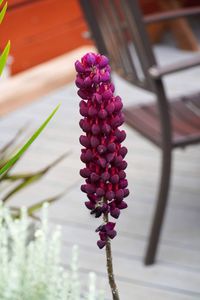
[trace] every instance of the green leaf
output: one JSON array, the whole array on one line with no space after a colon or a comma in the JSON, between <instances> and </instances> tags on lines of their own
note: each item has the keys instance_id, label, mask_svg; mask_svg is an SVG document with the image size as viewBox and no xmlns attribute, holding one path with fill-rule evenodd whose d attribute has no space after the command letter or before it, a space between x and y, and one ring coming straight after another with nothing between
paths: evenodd
<instances>
[{"instance_id":1,"label":"green leaf","mask_svg":"<svg viewBox=\"0 0 200 300\"><path fill-rule=\"evenodd\" d=\"M65 191L55 196L50 197L35 204L29 207L28 207L27 211L29 216L31 216L35 213L41 209L44 204L44 203L48 203L50 204L55 202L59 200L65 193Z\"/></svg>"},{"instance_id":2,"label":"green leaf","mask_svg":"<svg viewBox=\"0 0 200 300\"><path fill-rule=\"evenodd\" d=\"M7 58L10 50L10 42L9 40L3 52L0 57L0 77L1 75L3 70L6 63Z\"/></svg>"},{"instance_id":3,"label":"green leaf","mask_svg":"<svg viewBox=\"0 0 200 300\"><path fill-rule=\"evenodd\" d=\"M4 18L7 8L7 2L6 2L0 13L0 24L1 24Z\"/></svg>"},{"instance_id":4,"label":"green leaf","mask_svg":"<svg viewBox=\"0 0 200 300\"><path fill-rule=\"evenodd\" d=\"M33 177L37 177L38 179L43 176L60 162L67 157L70 153L71 152L66 152L54 161L49 164L49 165L42 169L38 171L30 173L24 173L8 174L6 174L5 178L4 176L4 180L14 181L23 180L27 180L32 178Z\"/></svg>"},{"instance_id":5,"label":"green leaf","mask_svg":"<svg viewBox=\"0 0 200 300\"><path fill-rule=\"evenodd\" d=\"M67 190L64 190L64 191L54 196L47 198L36 203L32 205L27 208L27 212L29 216L38 220L40 219L33 214L37 212L43 207L44 203L47 203L51 204L57 201L62 197L65 195ZM8 207L11 209L12 215L16 218L20 218L21 214L21 209L20 207L10 206Z\"/></svg>"},{"instance_id":6,"label":"green leaf","mask_svg":"<svg viewBox=\"0 0 200 300\"><path fill-rule=\"evenodd\" d=\"M4 178L4 180L16 181L20 180L20 183L16 186L4 196L1 200L3 203L8 201L8 199L18 192L25 188L41 179L47 172L55 166L66 157L67 157L69 153L65 153L43 169L37 172L30 174L32 173L26 174L7 175Z\"/></svg>"},{"instance_id":7,"label":"green leaf","mask_svg":"<svg viewBox=\"0 0 200 300\"><path fill-rule=\"evenodd\" d=\"M0 169L0 175L1 175L9 169L10 169L13 164L25 153L30 146L40 134L44 129L55 114L59 108L60 107L60 103L53 111L49 116L44 122L36 131L31 137L19 151L3 166L4 167Z\"/></svg>"},{"instance_id":8,"label":"green leaf","mask_svg":"<svg viewBox=\"0 0 200 300\"><path fill-rule=\"evenodd\" d=\"M4 0L0 0L0 6L2 4Z\"/></svg>"},{"instance_id":9,"label":"green leaf","mask_svg":"<svg viewBox=\"0 0 200 300\"><path fill-rule=\"evenodd\" d=\"M2 200L1 198L2 203L4 203L12 196L16 193L23 189L30 184L33 183L39 179L40 179L41 175L36 175L38 176L34 176L30 178L24 180L13 189L4 196Z\"/></svg>"},{"instance_id":10,"label":"green leaf","mask_svg":"<svg viewBox=\"0 0 200 300\"><path fill-rule=\"evenodd\" d=\"M10 151L10 150L14 145L18 139L25 131L27 129L28 123L26 124L21 128L18 130L14 137L9 140L0 150L0 162L3 158L4 160L3 155L6 153L4 152Z\"/></svg>"}]
</instances>

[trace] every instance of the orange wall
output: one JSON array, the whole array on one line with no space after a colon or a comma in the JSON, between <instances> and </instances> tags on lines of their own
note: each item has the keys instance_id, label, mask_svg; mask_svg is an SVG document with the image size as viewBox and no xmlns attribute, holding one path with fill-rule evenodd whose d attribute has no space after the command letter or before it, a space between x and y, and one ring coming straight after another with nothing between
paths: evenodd
<instances>
[{"instance_id":1,"label":"orange wall","mask_svg":"<svg viewBox=\"0 0 200 300\"><path fill-rule=\"evenodd\" d=\"M82 33L87 30L86 24L84 20L77 0L11 0L9 2L9 8L3 23L0 26L1 47L3 47L9 38L11 41L11 55L13 56L14 60L12 67L12 74L22 71L35 65L48 60L62 54L89 42L84 40Z\"/></svg>"}]
</instances>

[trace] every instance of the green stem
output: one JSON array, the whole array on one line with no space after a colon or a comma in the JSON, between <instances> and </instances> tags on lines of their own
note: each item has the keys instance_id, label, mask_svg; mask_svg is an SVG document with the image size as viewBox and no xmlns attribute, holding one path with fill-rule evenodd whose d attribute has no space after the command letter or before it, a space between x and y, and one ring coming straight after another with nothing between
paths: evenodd
<instances>
[{"instance_id":1,"label":"green stem","mask_svg":"<svg viewBox=\"0 0 200 300\"><path fill-rule=\"evenodd\" d=\"M107 271L109 283L111 290L113 300L120 300L117 286L115 280L113 268L112 255L111 243L110 239L107 239L106 246L106 253L107 267ZM108 214L104 214L104 220L107 224L108 220L109 222L108 218Z\"/></svg>"}]
</instances>

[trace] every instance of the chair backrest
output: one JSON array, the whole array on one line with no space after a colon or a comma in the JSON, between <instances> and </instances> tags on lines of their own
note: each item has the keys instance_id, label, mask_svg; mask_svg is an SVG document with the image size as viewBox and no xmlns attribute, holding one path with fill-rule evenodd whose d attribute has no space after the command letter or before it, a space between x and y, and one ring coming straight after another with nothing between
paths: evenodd
<instances>
[{"instance_id":1,"label":"chair backrest","mask_svg":"<svg viewBox=\"0 0 200 300\"><path fill-rule=\"evenodd\" d=\"M171 148L171 125L169 112L170 110L166 97L161 77L155 79L151 74L150 70L157 66L156 62L146 30L144 20L137 0L79 0L90 28L91 33L94 40L100 53L107 54L110 59L112 67L119 75L133 84L139 87L154 93L156 97L160 117L159 119L162 144L159 144L164 148Z\"/></svg>"},{"instance_id":2,"label":"chair backrest","mask_svg":"<svg viewBox=\"0 0 200 300\"><path fill-rule=\"evenodd\" d=\"M99 51L108 55L114 70L127 80L135 85L150 91L154 91L153 83L148 71L152 66L156 65L156 61L152 51L143 20L137 0L109 0L111 1L103 0L80 0L81 4L90 27L91 32Z\"/></svg>"}]
</instances>

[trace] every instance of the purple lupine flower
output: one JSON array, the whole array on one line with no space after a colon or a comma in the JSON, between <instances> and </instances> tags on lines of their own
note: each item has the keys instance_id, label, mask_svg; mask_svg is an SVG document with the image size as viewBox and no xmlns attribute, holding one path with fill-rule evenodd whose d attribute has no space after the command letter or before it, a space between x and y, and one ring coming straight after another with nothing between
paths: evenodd
<instances>
[{"instance_id":1,"label":"purple lupine flower","mask_svg":"<svg viewBox=\"0 0 200 300\"><path fill-rule=\"evenodd\" d=\"M119 217L121 210L128 206L123 199L129 195L128 184L125 171L127 163L124 159L127 153L127 148L120 144L126 139L126 132L118 128L125 122L122 112L123 105L120 96L114 96L114 86L111 81L111 67L110 69L108 58L101 54L87 53L80 61L76 61L75 66L77 73L76 84L79 89L78 94L82 100L80 102L80 113L83 118L79 122L84 134L80 136L80 144L84 147L81 151L81 160L86 166L80 170L80 174L85 180L85 184L81 185L81 190L87 194L88 200L84 203L95 217L109 215L116 219ZM95 230L99 233L100 239L97 243L100 249L104 247L108 238L113 238L117 235L114 229L115 223L106 222Z\"/></svg>"}]
</instances>

